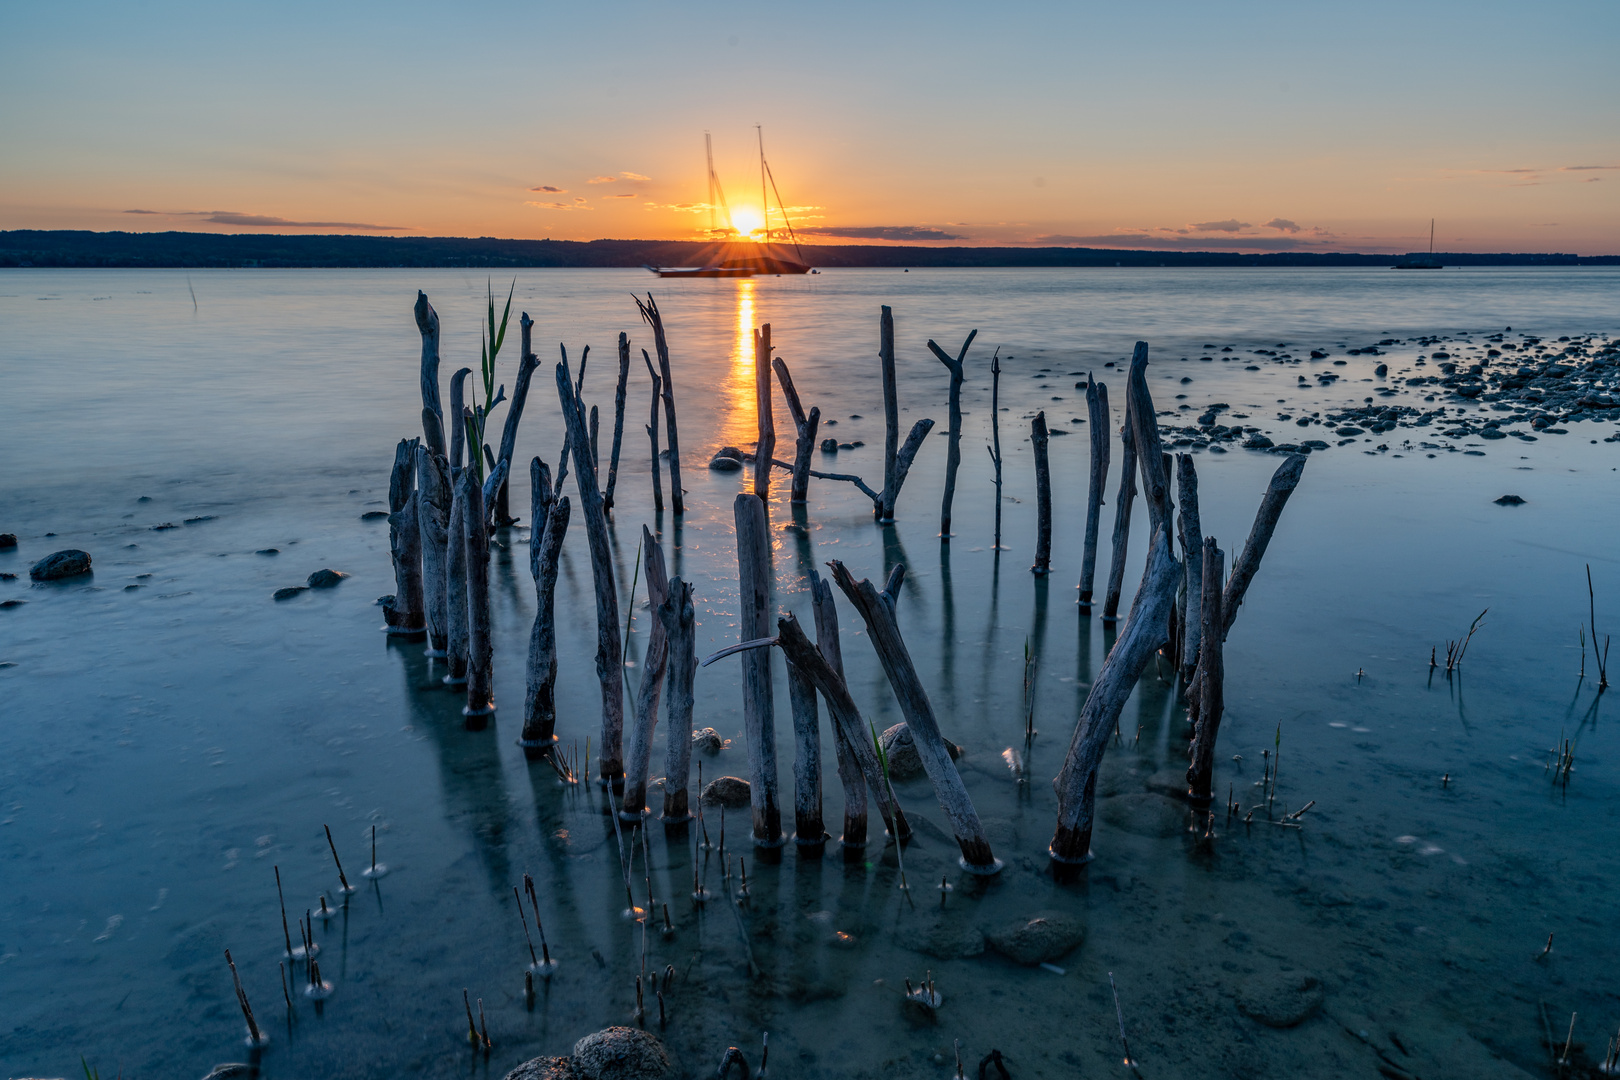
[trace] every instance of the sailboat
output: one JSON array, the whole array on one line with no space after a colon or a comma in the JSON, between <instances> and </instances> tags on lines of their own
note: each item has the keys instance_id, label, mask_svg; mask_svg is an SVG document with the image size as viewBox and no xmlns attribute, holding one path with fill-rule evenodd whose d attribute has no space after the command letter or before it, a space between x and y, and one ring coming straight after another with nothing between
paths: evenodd
<instances>
[{"instance_id":1,"label":"sailboat","mask_svg":"<svg viewBox=\"0 0 1620 1080\"><path fill-rule=\"evenodd\" d=\"M1443 269L1442 265L1434 256L1434 219L1431 218L1431 231L1428 257L1409 257L1392 265L1392 269Z\"/></svg>"},{"instance_id":2,"label":"sailboat","mask_svg":"<svg viewBox=\"0 0 1620 1080\"><path fill-rule=\"evenodd\" d=\"M817 272L805 261L764 153L762 127L755 125L758 136L764 237L763 242L745 241L728 243L722 257L700 267L671 268L649 265L645 268L663 278L700 278L749 277L759 274L800 274ZM714 215L717 206L725 214L727 235L737 235L722 187L713 165L711 136L705 132L705 138L710 196L709 202L711 234L720 232ZM795 257L788 257L782 244L773 242L769 193L775 193L777 208L783 228L774 231L778 235L785 230Z\"/></svg>"}]
</instances>

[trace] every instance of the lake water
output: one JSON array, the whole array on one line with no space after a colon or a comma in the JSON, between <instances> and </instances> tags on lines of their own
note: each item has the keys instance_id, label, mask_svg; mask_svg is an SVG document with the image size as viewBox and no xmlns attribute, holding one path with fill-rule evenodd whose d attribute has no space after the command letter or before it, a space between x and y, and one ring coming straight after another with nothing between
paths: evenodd
<instances>
[{"instance_id":1,"label":"lake water","mask_svg":"<svg viewBox=\"0 0 1620 1080\"><path fill-rule=\"evenodd\" d=\"M1279 750L1278 813L1315 801L1299 829L1220 820L1208 843L1143 794L1185 768L1185 712L1168 674L1149 666L1103 764L1095 860L1076 884L1055 883L1047 865L1056 771L1113 631L1075 608L1089 454L1079 373L1109 383L1117 426L1132 342L1150 341L1157 407L1225 402L1265 430L1293 430L1275 416L1361 403L1379 385L1424 408L1424 392L1374 374L1415 370L1418 344L1347 356L1346 347L1439 334L1461 349L1512 326L1509 338L1620 334L1620 270L1537 267L1408 274L1377 270L865 270L747 281L661 282L640 271L521 271L513 309L530 312L541 359L517 451L555 464L562 441L549 361L593 346L584 396L611 416L617 333L651 348L629 294L652 287L669 322L688 496L684 520L652 513L644 423L649 383L636 361L613 527L624 597L645 522L696 593L700 656L738 638L731 503L747 476L704 468L714 449L753 441L752 327L767 321L802 393L849 443L834 466L882 485L882 403L876 354L879 304L895 308L903 424L945 416L947 374L923 343L954 349L974 329L952 542L937 540L945 439L929 437L900 499L897 524L881 529L850 484L814 480L801 525L779 480L771 502L777 606L807 617L805 570L836 558L873 580L905 562L900 623L1004 871L988 882L967 878L927 780L897 785L917 833L904 852L910 897L898 890L895 849L755 862L743 811L728 815L728 853L748 857L749 904L691 905L692 841L651 833L650 883L676 930L647 938L648 970L675 967L662 1034L686 1076L711 1075L729 1044L756 1058L768 1030L772 1076L950 1078L956 1039L969 1074L996 1047L1016 1078L1123 1074L1110 972L1134 1055L1146 1076L1551 1076L1575 1017L1568 1075L1588 1075L1620 1021L1616 731L1583 638L1590 566L1600 636L1620 618L1620 447L1611 424L1571 423L1567 434L1426 449L1402 431L1313 454L1230 637L1215 790L1254 804L1264 751ZM497 722L471 733L417 644L388 641L374 599L393 590L385 523L359 519L384 504L395 440L419 433L414 291L426 289L444 323L442 376L476 361L486 277L457 271L15 271L0 274L0 529L20 539L0 560L0 655L0 1077L65 1076L188 1077L249 1054L223 951L229 947L270 1045L259 1061L264 1077L491 1077L632 1015L644 934L628 920L605 793L567 785L516 747L534 593L521 529L502 534L492 565ZM577 509L558 581L560 739L570 750L600 729L590 570ZM333 995L318 1011L297 992L290 1023L277 978L284 945L273 867L279 867L291 918L339 895L323 824L357 881L373 834L390 875L363 885L315 935ZM917 950L936 930L955 941L1045 911L1083 922L1086 941L1050 969ZM1198 452L1204 532L1236 556L1277 455ZM702 773L746 775L737 660L698 673L696 721L731 740ZM1030 575L1035 510L1028 419L1039 408L1070 437L1053 439L1053 576ZM840 599L849 686L879 729L902 719L855 613ZM521 982L528 955L510 889L533 873L558 973L530 1007ZM1236 1002L1289 974L1320 980L1322 1011L1287 1030L1258 1024ZM992 550L990 355L1000 347L1005 551ZM32 561L63 547L92 552L94 577L30 587ZM1038 657L1028 785L1018 785L1000 754L1023 747L1025 645ZM1298 382L1313 364L1254 360L1256 348L1302 357L1315 347L1345 362L1335 385ZM1429 657L1489 608L1458 675L1430 670ZM791 806L792 734L781 659L775 659L783 801ZM903 981L929 972L944 1000L932 1022L903 1009ZM275 604L270 593L326 566L351 574L338 588ZM468 1048L462 990L482 1001L494 1050ZM1140 573L1147 522L1139 499L1126 598ZM647 634L644 592L635 607L629 678ZM825 818L836 833L842 795L828 767ZM1548 767L1562 738L1575 756L1565 784ZM779 445L791 450L791 422L778 404ZM517 368L514 325L500 378ZM707 887L726 888L710 854Z\"/></svg>"}]
</instances>

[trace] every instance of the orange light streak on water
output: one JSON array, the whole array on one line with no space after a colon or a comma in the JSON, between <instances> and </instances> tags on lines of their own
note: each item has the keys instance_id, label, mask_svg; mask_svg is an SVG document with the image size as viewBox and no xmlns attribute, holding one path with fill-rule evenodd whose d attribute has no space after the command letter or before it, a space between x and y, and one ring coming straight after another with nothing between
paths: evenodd
<instances>
[{"instance_id":1,"label":"orange light streak on water","mask_svg":"<svg viewBox=\"0 0 1620 1080\"><path fill-rule=\"evenodd\" d=\"M736 313L729 364L722 392L726 415L722 425L723 445L734 445L747 453L751 453L758 436L753 337L755 326L755 282L744 278L736 281Z\"/></svg>"}]
</instances>

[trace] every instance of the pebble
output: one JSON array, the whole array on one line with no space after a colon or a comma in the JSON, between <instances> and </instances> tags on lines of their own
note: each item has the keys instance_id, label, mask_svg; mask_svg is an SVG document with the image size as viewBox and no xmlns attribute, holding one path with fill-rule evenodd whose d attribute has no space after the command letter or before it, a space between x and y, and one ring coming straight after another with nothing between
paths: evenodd
<instances>
[{"instance_id":1,"label":"pebble","mask_svg":"<svg viewBox=\"0 0 1620 1080\"><path fill-rule=\"evenodd\" d=\"M278 589L274 592L273 597L274 601L281 601L293 598L307 589L307 586L291 586Z\"/></svg>"},{"instance_id":2,"label":"pebble","mask_svg":"<svg viewBox=\"0 0 1620 1080\"><path fill-rule=\"evenodd\" d=\"M903 722L886 729L880 736L880 742L888 759L889 772L892 779L904 780L924 775L925 771L921 757L907 724ZM953 760L960 758L960 748L948 740L944 740L948 752Z\"/></svg>"},{"instance_id":3,"label":"pebble","mask_svg":"<svg viewBox=\"0 0 1620 1080\"><path fill-rule=\"evenodd\" d=\"M348 574L329 569L321 569L309 575L306 583L308 588L317 589L330 588L336 586Z\"/></svg>"},{"instance_id":4,"label":"pebble","mask_svg":"<svg viewBox=\"0 0 1620 1080\"><path fill-rule=\"evenodd\" d=\"M35 563L30 570L30 578L35 581L53 581L91 573L91 556L87 552L77 549L65 549L51 554Z\"/></svg>"},{"instance_id":5,"label":"pebble","mask_svg":"<svg viewBox=\"0 0 1620 1080\"><path fill-rule=\"evenodd\" d=\"M386 512L382 511L369 511L364 513L360 516L360 520L364 521L385 520L390 515Z\"/></svg>"},{"instance_id":6,"label":"pebble","mask_svg":"<svg viewBox=\"0 0 1620 1080\"><path fill-rule=\"evenodd\" d=\"M692 737L693 749L711 753L716 753L725 747L725 741L713 727L707 727L694 731Z\"/></svg>"},{"instance_id":7,"label":"pebble","mask_svg":"<svg viewBox=\"0 0 1620 1080\"><path fill-rule=\"evenodd\" d=\"M0 550L13 549L18 546L18 541L15 534L7 533L0 533Z\"/></svg>"},{"instance_id":8,"label":"pebble","mask_svg":"<svg viewBox=\"0 0 1620 1080\"><path fill-rule=\"evenodd\" d=\"M1499 497L1493 502L1498 505L1523 505L1527 501L1518 495L1510 494Z\"/></svg>"}]
</instances>

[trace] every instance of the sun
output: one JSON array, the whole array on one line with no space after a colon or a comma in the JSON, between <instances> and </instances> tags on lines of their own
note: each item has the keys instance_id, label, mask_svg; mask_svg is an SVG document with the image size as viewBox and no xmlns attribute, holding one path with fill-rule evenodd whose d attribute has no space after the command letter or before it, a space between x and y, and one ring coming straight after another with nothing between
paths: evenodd
<instances>
[{"instance_id":1,"label":"sun","mask_svg":"<svg viewBox=\"0 0 1620 1080\"><path fill-rule=\"evenodd\" d=\"M731 221L738 234L745 237L760 231L763 227L763 220L758 211L750 207L739 207L731 210Z\"/></svg>"}]
</instances>

